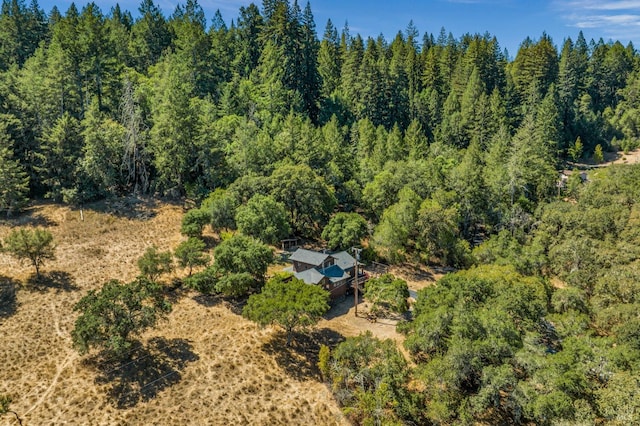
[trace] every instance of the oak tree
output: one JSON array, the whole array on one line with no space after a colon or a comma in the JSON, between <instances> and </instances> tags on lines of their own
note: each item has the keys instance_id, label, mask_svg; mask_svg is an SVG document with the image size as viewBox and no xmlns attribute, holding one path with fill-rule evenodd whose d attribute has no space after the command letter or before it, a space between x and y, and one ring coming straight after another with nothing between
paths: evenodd
<instances>
[{"instance_id":1,"label":"oak tree","mask_svg":"<svg viewBox=\"0 0 640 426\"><path fill-rule=\"evenodd\" d=\"M99 291L92 290L74 306L74 310L80 313L76 321L72 336L74 345L80 354L85 354L93 348L104 350L108 353L118 358L125 358L133 344L133 337L138 336L145 330L152 327L171 310L171 305L166 298L160 285L145 278L140 277L129 283L123 283L117 280L111 280L105 283Z\"/></svg>"},{"instance_id":2,"label":"oak tree","mask_svg":"<svg viewBox=\"0 0 640 426\"><path fill-rule=\"evenodd\" d=\"M274 324L278 325L286 331L287 338L286 345L290 346L294 331L316 324L329 309L329 293L321 287L307 284L303 281L286 274L281 274L273 277L266 283L261 293L250 296L243 312L243 316L263 326Z\"/></svg>"}]
</instances>

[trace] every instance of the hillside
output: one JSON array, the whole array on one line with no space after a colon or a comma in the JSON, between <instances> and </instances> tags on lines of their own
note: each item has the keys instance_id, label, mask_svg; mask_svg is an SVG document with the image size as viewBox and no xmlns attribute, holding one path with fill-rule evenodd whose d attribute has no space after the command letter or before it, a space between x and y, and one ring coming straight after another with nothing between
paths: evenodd
<instances>
[{"instance_id":1,"label":"hillside","mask_svg":"<svg viewBox=\"0 0 640 426\"><path fill-rule=\"evenodd\" d=\"M83 211L83 222L79 211L56 205L37 205L23 215L0 226L0 238L6 236L11 226L28 224L46 227L55 235L57 260L44 265L50 285L38 288L28 286L19 290L14 312L0 317L0 358L4 365L0 372L0 394L10 393L13 397L12 409L20 414L25 425L52 424L346 424L330 392L319 380L312 357L305 357L305 346L301 344L289 352L280 351L277 333L270 329L260 329L233 312L233 306L187 293L177 292L172 314L157 329L145 335L146 352L133 355L134 363L123 366L91 362L91 358L81 357L72 349L70 334L76 317L72 307L88 290L98 288L107 278L130 279L136 275L136 259L148 245L155 244L161 249L173 248L180 241L179 226L183 211L180 206L159 203L118 201L91 205ZM32 271L3 253L0 257L0 277L4 280L28 281ZM324 342L341 337L336 333L322 328L314 337ZM5 415L1 424L17 424L16 420Z\"/></svg>"}]
</instances>

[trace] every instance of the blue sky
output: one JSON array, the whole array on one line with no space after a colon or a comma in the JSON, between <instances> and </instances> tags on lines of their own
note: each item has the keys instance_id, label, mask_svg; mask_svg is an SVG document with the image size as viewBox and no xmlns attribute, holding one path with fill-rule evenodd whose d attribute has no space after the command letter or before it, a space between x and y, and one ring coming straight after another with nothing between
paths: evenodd
<instances>
[{"instance_id":1,"label":"blue sky","mask_svg":"<svg viewBox=\"0 0 640 426\"><path fill-rule=\"evenodd\" d=\"M426 32L432 33L437 37L442 27L458 38L465 33L489 33L496 36L502 48L507 48L511 57L515 56L520 43L528 36L536 40L545 30L559 48L567 37L576 38L581 29L587 39L619 40L625 45L631 40L636 48L640 48L640 0L408 0L312 0L311 4L319 36L323 33L328 18L340 30L347 21L352 34L360 33L364 37L370 36L375 37L382 33L387 40L392 40L397 32L406 28L411 19L421 35ZM250 0L199 0L209 20L218 8L227 22L237 17L239 8L250 4ZM63 13L70 4L70 0L40 0L41 6L48 11L55 3ZM181 0L154 0L168 16ZM140 0L121 0L119 5L135 14ZM116 0L94 0L106 14ZM76 0L77 7L81 7L89 1ZM298 0L303 8L307 0ZM256 4L261 7L262 1L257 0Z\"/></svg>"}]
</instances>

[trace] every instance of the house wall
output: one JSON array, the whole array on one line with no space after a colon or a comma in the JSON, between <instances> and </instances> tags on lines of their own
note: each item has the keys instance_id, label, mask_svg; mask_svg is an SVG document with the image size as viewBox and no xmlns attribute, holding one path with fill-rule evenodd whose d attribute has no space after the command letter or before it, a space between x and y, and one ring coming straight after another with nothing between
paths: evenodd
<instances>
[{"instance_id":1,"label":"house wall","mask_svg":"<svg viewBox=\"0 0 640 426\"><path fill-rule=\"evenodd\" d=\"M330 296L332 300L339 298L345 295L348 287L346 279L337 283L333 283L326 277L319 285L324 289L330 292Z\"/></svg>"},{"instance_id":2,"label":"house wall","mask_svg":"<svg viewBox=\"0 0 640 426\"><path fill-rule=\"evenodd\" d=\"M343 280L343 281L336 283L331 286L331 282L329 285L330 285L330 290L329 288L331 300L332 299L336 299L345 295L348 286L347 285L347 280Z\"/></svg>"},{"instance_id":3,"label":"house wall","mask_svg":"<svg viewBox=\"0 0 640 426\"><path fill-rule=\"evenodd\" d=\"M313 265L305 263L298 261L292 261L293 265L293 270L296 272L301 272L314 268L318 267L319 270L321 270L324 268L322 267L327 268L335 264L335 259L331 258L328 258L324 263L324 265Z\"/></svg>"}]
</instances>

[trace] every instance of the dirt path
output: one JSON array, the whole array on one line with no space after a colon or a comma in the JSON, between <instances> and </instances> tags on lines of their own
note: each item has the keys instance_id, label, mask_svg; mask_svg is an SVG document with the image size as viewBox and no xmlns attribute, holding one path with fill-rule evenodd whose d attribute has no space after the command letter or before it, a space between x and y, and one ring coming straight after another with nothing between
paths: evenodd
<instances>
[{"instance_id":1,"label":"dirt path","mask_svg":"<svg viewBox=\"0 0 640 426\"><path fill-rule=\"evenodd\" d=\"M625 153L621 151L614 153L610 153L609 155L605 155L605 161L604 165L619 164L635 164L640 163L640 149L636 149L636 150Z\"/></svg>"},{"instance_id":2,"label":"dirt path","mask_svg":"<svg viewBox=\"0 0 640 426\"><path fill-rule=\"evenodd\" d=\"M23 413L23 415L26 419L30 413L41 405L50 395L58 383L60 377L63 372L71 363L75 361L78 357L77 353L73 352L69 352L65 358L57 363L56 371L54 376L53 376L49 385L40 396L34 404Z\"/></svg>"},{"instance_id":3,"label":"dirt path","mask_svg":"<svg viewBox=\"0 0 640 426\"><path fill-rule=\"evenodd\" d=\"M137 275L136 260L151 243L163 250L174 249L183 239L179 232L183 207L152 201L135 203L99 204L85 207L83 222L78 211L62 206L47 204L32 207L29 212L7 223L0 223L0 240L15 226L41 226L51 231L57 244L56 259L45 264L44 272L56 272L60 279L56 286L43 288L22 288L17 291L16 309L0 321L0 394L10 394L13 399L11 408L19 413L25 425L65 424L116 425L141 424L167 425L182 424L214 425L231 424L265 424L274 425L315 424L343 426L347 424L329 389L317 379L316 365L303 357L291 360L273 342L278 333L271 328L260 329L221 303L208 304L187 293L177 299L168 320L141 337L147 346L158 340L157 348L175 348L164 352L158 349L140 363L149 363L149 369L127 376L102 379L99 372L73 350L70 334L77 315L72 308L83 295L110 279L131 280ZM32 273L30 266L18 263L6 254L0 252L0 275L25 283ZM15 420L2 416L0 425L14 425ZM129 398L129 403L119 406L117 401L124 396Z\"/></svg>"}]
</instances>

